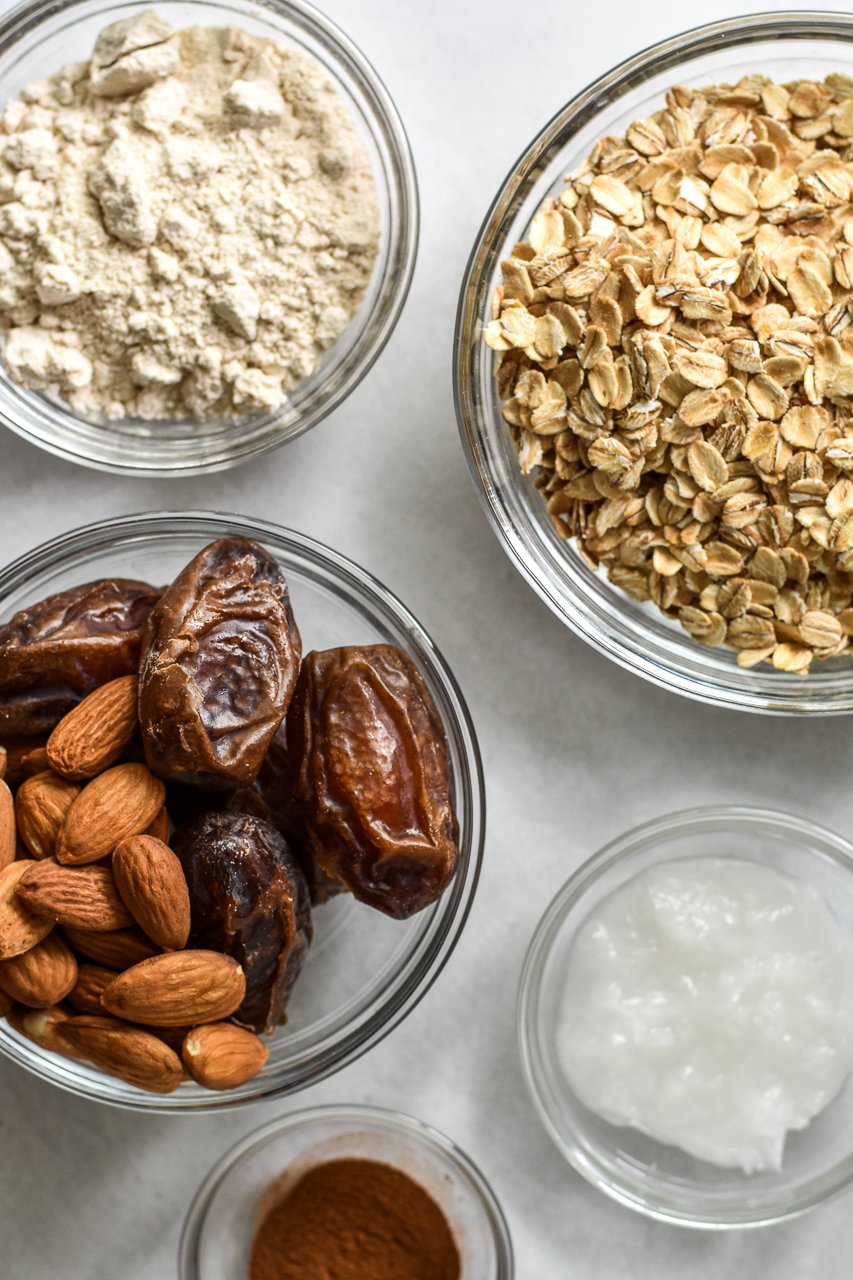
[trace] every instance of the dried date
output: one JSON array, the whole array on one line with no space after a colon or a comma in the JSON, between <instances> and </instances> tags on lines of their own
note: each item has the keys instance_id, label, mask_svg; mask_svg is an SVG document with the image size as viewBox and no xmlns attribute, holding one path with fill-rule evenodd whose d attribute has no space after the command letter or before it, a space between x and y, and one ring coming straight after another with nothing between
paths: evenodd
<instances>
[{"instance_id":1,"label":"dried date","mask_svg":"<svg viewBox=\"0 0 853 1280\"><path fill-rule=\"evenodd\" d=\"M95 688L115 678L134 673L138 667L144 627L160 592L147 583L121 579L105 579L65 590L19 612L0 628L0 736L32 737L49 732L72 707Z\"/></svg>"},{"instance_id":2,"label":"dried date","mask_svg":"<svg viewBox=\"0 0 853 1280\"><path fill-rule=\"evenodd\" d=\"M319 905L346 889L341 882L326 875L315 861L299 810L291 794L291 782L284 727L274 739L256 778L250 787L240 788L229 796L225 807L233 811L256 815L271 823L284 837L301 867L309 886L312 905Z\"/></svg>"},{"instance_id":3,"label":"dried date","mask_svg":"<svg viewBox=\"0 0 853 1280\"><path fill-rule=\"evenodd\" d=\"M254 541L231 537L213 543L197 555L162 596L151 617L140 673L140 721L149 769L164 778L210 789L228 789L251 783L286 712L299 670L301 642L290 606L287 586L276 560Z\"/></svg>"},{"instance_id":4,"label":"dried date","mask_svg":"<svg viewBox=\"0 0 853 1280\"><path fill-rule=\"evenodd\" d=\"M232 1020L259 1032L269 1031L285 1021L285 1002L302 966L312 932L308 886L282 835L272 825L254 816L226 811L201 813L174 834L172 846L182 862L190 892L191 928L189 947L221 951L239 961L246 976L246 997Z\"/></svg>"},{"instance_id":5,"label":"dried date","mask_svg":"<svg viewBox=\"0 0 853 1280\"><path fill-rule=\"evenodd\" d=\"M316 862L322 871L343 883L358 899L396 918L408 917L436 900L454 876L458 862L457 827L452 804L448 750L439 715L416 668L406 654L391 645L378 645L311 652L304 660L286 724L292 790Z\"/></svg>"}]
</instances>

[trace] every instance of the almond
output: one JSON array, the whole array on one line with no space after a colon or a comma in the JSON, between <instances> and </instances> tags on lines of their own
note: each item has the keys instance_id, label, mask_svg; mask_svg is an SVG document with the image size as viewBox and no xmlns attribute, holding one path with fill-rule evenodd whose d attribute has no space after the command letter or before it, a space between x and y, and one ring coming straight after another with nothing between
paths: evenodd
<instances>
[{"instance_id":1,"label":"almond","mask_svg":"<svg viewBox=\"0 0 853 1280\"><path fill-rule=\"evenodd\" d=\"M0 870L0 960L5 960L24 953L47 936L53 926L53 922L37 916L28 910L18 895L19 882L31 869L41 865L34 861L23 859L15 862Z\"/></svg>"},{"instance_id":2,"label":"almond","mask_svg":"<svg viewBox=\"0 0 853 1280\"><path fill-rule=\"evenodd\" d=\"M34 738L3 739L3 750L5 754L5 770L3 774L4 779L13 789L21 783L30 773L39 771L26 770L23 766L23 762L39 744L39 740ZM46 763L40 771L48 768Z\"/></svg>"},{"instance_id":3,"label":"almond","mask_svg":"<svg viewBox=\"0 0 853 1280\"><path fill-rule=\"evenodd\" d=\"M7 1017L12 1008L12 999L4 991L0 990L0 1017Z\"/></svg>"},{"instance_id":4,"label":"almond","mask_svg":"<svg viewBox=\"0 0 853 1280\"><path fill-rule=\"evenodd\" d=\"M216 1022L196 1027L187 1034L182 1044L182 1058L192 1078L198 1083L209 1089L218 1090L236 1088L256 1076L264 1066L269 1056L268 1048L256 1034L225 1022Z\"/></svg>"},{"instance_id":5,"label":"almond","mask_svg":"<svg viewBox=\"0 0 853 1280\"><path fill-rule=\"evenodd\" d=\"M100 965L121 971L157 954L158 950L137 928L129 928L116 931L105 931L93 932L66 926L64 931L67 939L76 952Z\"/></svg>"},{"instance_id":6,"label":"almond","mask_svg":"<svg viewBox=\"0 0 853 1280\"><path fill-rule=\"evenodd\" d=\"M74 986L77 978L77 963L68 945L56 932L53 932L25 953L13 958L0 962L0 987L17 1002L29 1007L42 1009L57 1004L65 998Z\"/></svg>"},{"instance_id":7,"label":"almond","mask_svg":"<svg viewBox=\"0 0 853 1280\"><path fill-rule=\"evenodd\" d=\"M20 769L25 777L31 776L49 770L50 766L45 747L41 746L30 749L21 756Z\"/></svg>"},{"instance_id":8,"label":"almond","mask_svg":"<svg viewBox=\"0 0 853 1280\"><path fill-rule=\"evenodd\" d=\"M62 776L77 781L93 778L117 761L131 741L138 727L137 704L138 681L136 675L127 675L113 680L97 688L61 719L49 737L46 749L51 767Z\"/></svg>"},{"instance_id":9,"label":"almond","mask_svg":"<svg viewBox=\"0 0 853 1280\"><path fill-rule=\"evenodd\" d=\"M14 861L16 856L17 840L14 799L8 785L0 778L0 870Z\"/></svg>"},{"instance_id":10,"label":"almond","mask_svg":"<svg viewBox=\"0 0 853 1280\"><path fill-rule=\"evenodd\" d=\"M190 929L190 903L188 887L181 863L176 854L162 841L143 834L129 838L118 845L113 855L112 868L117 888L130 913L146 934L165 949L178 950L186 945Z\"/></svg>"},{"instance_id":11,"label":"almond","mask_svg":"<svg viewBox=\"0 0 853 1280\"><path fill-rule=\"evenodd\" d=\"M105 867L62 867L52 858L28 864L25 874L17 884L17 895L24 906L34 914L56 923L82 929L113 931L133 923L117 891L111 871Z\"/></svg>"},{"instance_id":12,"label":"almond","mask_svg":"<svg viewBox=\"0 0 853 1280\"><path fill-rule=\"evenodd\" d=\"M192 1028L185 1026L165 1027L148 1025L145 1029L164 1041L180 1056L184 1040ZM185 1070L184 1078L190 1078Z\"/></svg>"},{"instance_id":13,"label":"almond","mask_svg":"<svg viewBox=\"0 0 853 1280\"><path fill-rule=\"evenodd\" d=\"M144 961L120 974L103 993L102 1003L108 1011L131 1021L160 1026L191 1025L222 1020L233 1014L245 998L245 976L239 964L232 958L214 951L195 950L167 953Z\"/></svg>"},{"instance_id":14,"label":"almond","mask_svg":"<svg viewBox=\"0 0 853 1280\"><path fill-rule=\"evenodd\" d=\"M0 780L5 779L8 762L8 755L5 747L0 746Z\"/></svg>"},{"instance_id":15,"label":"almond","mask_svg":"<svg viewBox=\"0 0 853 1280\"><path fill-rule=\"evenodd\" d=\"M145 831L144 834L160 840L164 843L168 844L170 835L170 821L167 809L163 806L153 821Z\"/></svg>"},{"instance_id":16,"label":"almond","mask_svg":"<svg viewBox=\"0 0 853 1280\"><path fill-rule=\"evenodd\" d=\"M80 788L49 770L37 774L24 781L18 789L15 801L15 809L19 834L26 847L35 858L41 859L54 856L57 836L72 803L80 793Z\"/></svg>"},{"instance_id":17,"label":"almond","mask_svg":"<svg viewBox=\"0 0 853 1280\"><path fill-rule=\"evenodd\" d=\"M116 845L129 836L143 832L155 818L162 807L165 795L164 785L141 764L122 764L109 769L88 783L70 806L57 841L56 855L59 862L73 866L96 861L112 852Z\"/></svg>"},{"instance_id":18,"label":"almond","mask_svg":"<svg viewBox=\"0 0 853 1280\"><path fill-rule=\"evenodd\" d=\"M68 1001L78 1013L102 1015L104 1011L101 1001L101 994L117 975L115 970L103 966L88 964L80 964L76 982L68 995Z\"/></svg>"},{"instance_id":19,"label":"almond","mask_svg":"<svg viewBox=\"0 0 853 1280\"><path fill-rule=\"evenodd\" d=\"M80 1056L72 1048L59 1040L58 1028L72 1016L61 1008L53 1007L41 1010L33 1010L16 1004L7 1018L15 1030L43 1048L75 1058Z\"/></svg>"},{"instance_id":20,"label":"almond","mask_svg":"<svg viewBox=\"0 0 853 1280\"><path fill-rule=\"evenodd\" d=\"M69 1018L58 1027L57 1034L61 1042L102 1070L144 1090L160 1094L170 1094L180 1085L182 1077L182 1064L176 1053L158 1037L139 1028L106 1016L80 1015Z\"/></svg>"}]
</instances>

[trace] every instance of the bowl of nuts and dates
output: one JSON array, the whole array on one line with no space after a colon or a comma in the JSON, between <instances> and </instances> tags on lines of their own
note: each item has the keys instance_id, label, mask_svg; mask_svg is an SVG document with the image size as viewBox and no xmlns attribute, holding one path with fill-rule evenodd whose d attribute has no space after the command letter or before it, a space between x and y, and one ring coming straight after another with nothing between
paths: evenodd
<instances>
[{"instance_id":1,"label":"bowl of nuts and dates","mask_svg":"<svg viewBox=\"0 0 853 1280\"><path fill-rule=\"evenodd\" d=\"M298 1090L338 1069L382 1038L424 994L455 946L474 896L482 853L484 812L482 775L475 733L453 676L418 623L385 588L349 560L297 533L238 516L165 513L127 517L85 527L39 547L0 574L0 1052L41 1077L75 1093L122 1106L161 1111L204 1110Z\"/></svg>"}]
</instances>

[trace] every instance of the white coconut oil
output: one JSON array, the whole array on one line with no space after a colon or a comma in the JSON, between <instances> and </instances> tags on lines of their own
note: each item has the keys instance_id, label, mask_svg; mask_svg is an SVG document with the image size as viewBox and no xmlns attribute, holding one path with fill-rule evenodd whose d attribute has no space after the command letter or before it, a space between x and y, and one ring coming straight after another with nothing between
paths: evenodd
<instances>
[{"instance_id":1,"label":"white coconut oil","mask_svg":"<svg viewBox=\"0 0 853 1280\"><path fill-rule=\"evenodd\" d=\"M780 1168L787 1132L805 1128L837 1095L853 1067L853 942L819 894L805 883L756 862L718 858L671 861L646 870L603 900L582 925L571 948L557 1038L561 1066L581 1103L611 1123L634 1128L701 1159L749 1173Z\"/></svg>"}]
</instances>

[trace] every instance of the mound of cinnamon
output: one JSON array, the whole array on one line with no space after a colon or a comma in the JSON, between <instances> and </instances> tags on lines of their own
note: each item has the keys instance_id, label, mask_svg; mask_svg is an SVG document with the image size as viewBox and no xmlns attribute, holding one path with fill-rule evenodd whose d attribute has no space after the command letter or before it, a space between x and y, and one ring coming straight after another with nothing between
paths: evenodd
<instances>
[{"instance_id":1,"label":"mound of cinnamon","mask_svg":"<svg viewBox=\"0 0 853 1280\"><path fill-rule=\"evenodd\" d=\"M443 1212L427 1192L405 1173L382 1163L363 1159L341 1159L319 1164L304 1175L262 1221L253 1244L248 1280L459 1280L462 1271L458 1248Z\"/></svg>"}]
</instances>

